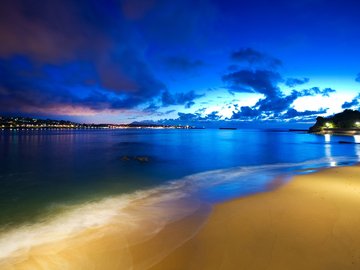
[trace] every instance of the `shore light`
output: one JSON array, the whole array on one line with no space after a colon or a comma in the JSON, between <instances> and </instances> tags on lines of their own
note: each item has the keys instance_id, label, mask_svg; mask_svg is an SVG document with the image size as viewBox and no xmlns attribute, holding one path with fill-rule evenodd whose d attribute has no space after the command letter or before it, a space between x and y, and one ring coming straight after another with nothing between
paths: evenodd
<instances>
[{"instance_id":1,"label":"shore light","mask_svg":"<svg viewBox=\"0 0 360 270\"><path fill-rule=\"evenodd\" d=\"M327 122L325 124L326 129L327 128L333 128L334 127L333 123Z\"/></svg>"}]
</instances>

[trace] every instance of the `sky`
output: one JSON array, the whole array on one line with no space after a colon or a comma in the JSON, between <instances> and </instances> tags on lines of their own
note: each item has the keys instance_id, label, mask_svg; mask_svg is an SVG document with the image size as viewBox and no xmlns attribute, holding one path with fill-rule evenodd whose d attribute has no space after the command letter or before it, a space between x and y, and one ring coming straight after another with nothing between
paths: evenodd
<instances>
[{"instance_id":1,"label":"sky","mask_svg":"<svg viewBox=\"0 0 360 270\"><path fill-rule=\"evenodd\" d=\"M314 122L317 116L325 116L340 112L345 109L359 109L360 105L360 2L345 0L271 0L234 1L220 0L66 0L3 0L0 12L0 114L69 120L88 123L122 123L141 122L206 126L293 126L308 125Z\"/></svg>"}]
</instances>

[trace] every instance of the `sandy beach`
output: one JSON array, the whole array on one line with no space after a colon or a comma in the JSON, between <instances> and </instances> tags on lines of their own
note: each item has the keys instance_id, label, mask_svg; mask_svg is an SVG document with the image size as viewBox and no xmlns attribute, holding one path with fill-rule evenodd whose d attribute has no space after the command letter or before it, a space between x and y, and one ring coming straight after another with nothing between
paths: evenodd
<instances>
[{"instance_id":1,"label":"sandy beach","mask_svg":"<svg viewBox=\"0 0 360 270\"><path fill-rule=\"evenodd\" d=\"M360 166L327 169L310 175L296 176L294 180L274 191L243 198L232 201L216 206L205 227L195 237L151 269L155 270L176 269L287 269L360 269Z\"/></svg>"},{"instance_id":2,"label":"sandy beach","mask_svg":"<svg viewBox=\"0 0 360 270\"><path fill-rule=\"evenodd\" d=\"M324 269L360 269L360 166L327 169L313 174L296 176L292 181L271 191L242 198L216 205L204 225L199 227L205 218L197 213L184 219L169 224L153 237L144 241L135 240L142 235L125 234L118 226L111 225L96 229L86 231L69 239L34 247L2 262L1 269L147 269L155 270L198 269Z\"/></svg>"}]
</instances>

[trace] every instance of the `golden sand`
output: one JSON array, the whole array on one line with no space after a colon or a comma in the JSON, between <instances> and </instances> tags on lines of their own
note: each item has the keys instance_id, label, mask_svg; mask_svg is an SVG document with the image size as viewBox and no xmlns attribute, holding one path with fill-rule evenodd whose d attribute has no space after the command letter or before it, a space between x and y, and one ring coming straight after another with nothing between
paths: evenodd
<instances>
[{"instance_id":1,"label":"golden sand","mask_svg":"<svg viewBox=\"0 0 360 270\"><path fill-rule=\"evenodd\" d=\"M360 166L333 168L309 175L298 176L291 182L275 191L235 200L216 206L207 224L196 236L155 266L151 270L166 269L257 269L296 270L324 269L329 270L360 269Z\"/></svg>"},{"instance_id":2,"label":"golden sand","mask_svg":"<svg viewBox=\"0 0 360 270\"><path fill-rule=\"evenodd\" d=\"M105 226L94 231L89 230L70 239L31 248L25 254L20 254L0 263L0 269L8 270L67 269L99 269L103 270L128 269L174 270L197 269L268 269L285 270L324 269L329 270L360 269L360 166L333 168L309 175L296 176L291 182L273 191L238 199L215 206L206 224L198 231L199 225L205 218L198 213L167 225L164 229L146 241L139 241L140 235L123 234L117 227Z\"/></svg>"},{"instance_id":3,"label":"golden sand","mask_svg":"<svg viewBox=\"0 0 360 270\"><path fill-rule=\"evenodd\" d=\"M196 234L201 226L206 220L208 213L201 208L191 215L179 220L173 222L160 229L158 233L149 235L147 232L153 230L154 224L143 224L137 229L130 228L118 223L114 223L97 228L90 228L82 232L62 240L52 242L40 245L35 245L26 250L22 249L17 252L8 258L0 261L0 270L90 270L147 269L160 261L170 253Z\"/></svg>"}]
</instances>

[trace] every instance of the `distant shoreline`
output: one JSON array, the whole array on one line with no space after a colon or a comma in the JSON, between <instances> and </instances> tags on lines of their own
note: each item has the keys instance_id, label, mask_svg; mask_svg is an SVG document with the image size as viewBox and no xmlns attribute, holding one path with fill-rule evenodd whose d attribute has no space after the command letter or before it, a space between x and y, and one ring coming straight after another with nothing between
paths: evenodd
<instances>
[{"instance_id":1,"label":"distant shoreline","mask_svg":"<svg viewBox=\"0 0 360 270\"><path fill-rule=\"evenodd\" d=\"M165 125L133 123L129 124L93 124L79 123L63 120L41 119L25 117L0 117L0 130L81 130L85 129L88 130L95 129L99 130L100 129L193 129L194 127L187 125Z\"/></svg>"},{"instance_id":2,"label":"distant shoreline","mask_svg":"<svg viewBox=\"0 0 360 270\"><path fill-rule=\"evenodd\" d=\"M360 129L337 129L325 128L320 131L309 131L310 134L315 134L324 135L328 134L333 135L346 135L351 136L356 135L360 135Z\"/></svg>"}]
</instances>

